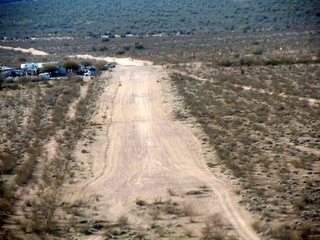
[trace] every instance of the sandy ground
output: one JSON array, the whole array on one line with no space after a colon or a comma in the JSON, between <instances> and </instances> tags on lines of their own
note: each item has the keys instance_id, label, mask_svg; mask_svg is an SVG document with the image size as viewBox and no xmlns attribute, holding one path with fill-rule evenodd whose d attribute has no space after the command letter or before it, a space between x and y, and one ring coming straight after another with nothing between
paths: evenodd
<instances>
[{"instance_id":1,"label":"sandy ground","mask_svg":"<svg viewBox=\"0 0 320 240\"><path fill-rule=\"evenodd\" d=\"M143 66L152 65L152 62L149 61L139 60L131 58L122 58L104 57L96 57L91 55L85 54L87 55L70 55L69 57L85 59L92 59L96 60L101 61L113 62L121 65L132 66Z\"/></svg>"},{"instance_id":2,"label":"sandy ground","mask_svg":"<svg viewBox=\"0 0 320 240\"><path fill-rule=\"evenodd\" d=\"M45 52L40 50L35 50L37 49L31 48L27 49L18 47L17 48L5 46L0 46L0 48L10 50L19 51L27 53L31 53L33 55L39 55L44 56L49 54Z\"/></svg>"},{"instance_id":3,"label":"sandy ground","mask_svg":"<svg viewBox=\"0 0 320 240\"><path fill-rule=\"evenodd\" d=\"M65 196L67 201L74 201L82 199L89 199L93 196L99 196L99 201L93 204L97 211L92 214L99 219L115 220L123 214L128 214L130 222L137 225L148 224L149 219L140 218L129 214L130 210L134 208L136 199L142 199L148 201L153 201L157 198L168 199L168 188L177 194L176 201L186 201L194 206L198 215L207 216L217 212L222 214L233 227L241 239L260 239L251 228L252 217L237 204L238 199L232 192L232 188L226 183L216 177L208 168L202 153L202 145L187 126L171 118L161 96L161 85L160 81L164 75L162 67L154 66L147 62L122 60L113 60L123 65L116 66L109 83L101 97L97 106L97 113L91 121L99 126L93 140L88 144L78 146L77 157L85 167L87 175L65 191L69 193ZM185 199L185 194L189 191L198 189L205 184L211 191L208 197ZM88 154L79 153L85 145ZM91 239L99 239L97 235Z\"/></svg>"}]
</instances>

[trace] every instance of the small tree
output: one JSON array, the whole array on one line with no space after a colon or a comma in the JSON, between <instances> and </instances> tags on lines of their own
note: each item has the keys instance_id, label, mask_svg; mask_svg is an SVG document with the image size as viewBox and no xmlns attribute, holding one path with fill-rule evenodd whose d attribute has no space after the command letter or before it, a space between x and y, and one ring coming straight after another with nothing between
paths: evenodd
<instances>
[{"instance_id":1,"label":"small tree","mask_svg":"<svg viewBox=\"0 0 320 240\"><path fill-rule=\"evenodd\" d=\"M78 62L77 64L75 61L71 60L67 60L65 61L61 64L62 67L68 70L73 70L77 71L79 68Z\"/></svg>"},{"instance_id":2,"label":"small tree","mask_svg":"<svg viewBox=\"0 0 320 240\"><path fill-rule=\"evenodd\" d=\"M60 190L55 187L47 188L41 189L39 193L37 194L38 196L37 200L38 200L35 204L33 211L33 215L31 221L31 225L32 227L35 232L45 232L49 233L55 230L56 228L55 213L60 203L60 198L59 191Z\"/></svg>"},{"instance_id":3,"label":"small tree","mask_svg":"<svg viewBox=\"0 0 320 240\"><path fill-rule=\"evenodd\" d=\"M80 61L82 62L80 63L86 67L92 66L92 62L88 61Z\"/></svg>"},{"instance_id":4,"label":"small tree","mask_svg":"<svg viewBox=\"0 0 320 240\"><path fill-rule=\"evenodd\" d=\"M58 67L56 65L52 64L47 64L45 65L41 68L40 73L48 72L52 75L54 75L54 73L58 71Z\"/></svg>"}]
</instances>

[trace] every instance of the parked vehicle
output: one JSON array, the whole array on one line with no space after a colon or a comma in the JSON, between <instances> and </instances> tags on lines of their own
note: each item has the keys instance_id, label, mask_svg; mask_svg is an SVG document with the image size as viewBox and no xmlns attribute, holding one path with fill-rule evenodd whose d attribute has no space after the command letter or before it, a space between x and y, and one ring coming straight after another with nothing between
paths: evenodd
<instances>
[{"instance_id":1,"label":"parked vehicle","mask_svg":"<svg viewBox=\"0 0 320 240\"><path fill-rule=\"evenodd\" d=\"M21 69L36 69L36 65L33 63L24 63L26 64L21 64Z\"/></svg>"},{"instance_id":2,"label":"parked vehicle","mask_svg":"<svg viewBox=\"0 0 320 240\"><path fill-rule=\"evenodd\" d=\"M86 76L91 76L95 74L95 72L88 70L86 70L88 71L83 74Z\"/></svg>"},{"instance_id":3,"label":"parked vehicle","mask_svg":"<svg viewBox=\"0 0 320 240\"><path fill-rule=\"evenodd\" d=\"M60 67L58 71L58 74L62 76L65 76L67 74L67 70L64 68Z\"/></svg>"},{"instance_id":4,"label":"parked vehicle","mask_svg":"<svg viewBox=\"0 0 320 240\"><path fill-rule=\"evenodd\" d=\"M22 70L20 69L16 69L11 71L13 77L14 76L24 76L25 74L26 73Z\"/></svg>"},{"instance_id":5,"label":"parked vehicle","mask_svg":"<svg viewBox=\"0 0 320 240\"><path fill-rule=\"evenodd\" d=\"M104 67L107 69L111 68L115 68L115 64L111 63L107 63L109 64L105 64Z\"/></svg>"},{"instance_id":6,"label":"parked vehicle","mask_svg":"<svg viewBox=\"0 0 320 240\"><path fill-rule=\"evenodd\" d=\"M4 77L6 78L7 77L11 76L11 71L14 69L10 68L3 68L0 70L0 74Z\"/></svg>"},{"instance_id":7,"label":"parked vehicle","mask_svg":"<svg viewBox=\"0 0 320 240\"><path fill-rule=\"evenodd\" d=\"M43 73L39 74L39 77L44 78L42 79L49 80L50 78L50 73L44 72L46 73Z\"/></svg>"},{"instance_id":8,"label":"parked vehicle","mask_svg":"<svg viewBox=\"0 0 320 240\"><path fill-rule=\"evenodd\" d=\"M88 68L88 71L91 71L92 73L96 73L97 70L96 67L92 66Z\"/></svg>"},{"instance_id":9,"label":"parked vehicle","mask_svg":"<svg viewBox=\"0 0 320 240\"><path fill-rule=\"evenodd\" d=\"M86 76L90 76L95 75L97 70L96 67L92 66L90 67L86 70L85 71L84 75Z\"/></svg>"}]
</instances>

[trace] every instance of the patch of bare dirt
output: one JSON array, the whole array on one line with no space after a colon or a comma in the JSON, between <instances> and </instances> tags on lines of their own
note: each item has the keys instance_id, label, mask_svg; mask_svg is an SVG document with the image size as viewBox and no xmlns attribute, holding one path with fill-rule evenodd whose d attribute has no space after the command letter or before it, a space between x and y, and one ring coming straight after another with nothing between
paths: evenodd
<instances>
[{"instance_id":1,"label":"patch of bare dirt","mask_svg":"<svg viewBox=\"0 0 320 240\"><path fill-rule=\"evenodd\" d=\"M12 47L4 46L0 46L0 48L9 50L20 51L26 53L31 53L33 55L37 55L44 56L49 54L43 51L32 48L27 49L18 47Z\"/></svg>"},{"instance_id":2,"label":"patch of bare dirt","mask_svg":"<svg viewBox=\"0 0 320 240\"><path fill-rule=\"evenodd\" d=\"M152 65L152 62L143 60L139 60L132 58L124 58L106 57L97 57L87 54L85 55L71 55L70 57L82 58L87 59L93 59L101 61L113 62L121 65L134 66L141 66Z\"/></svg>"}]
</instances>

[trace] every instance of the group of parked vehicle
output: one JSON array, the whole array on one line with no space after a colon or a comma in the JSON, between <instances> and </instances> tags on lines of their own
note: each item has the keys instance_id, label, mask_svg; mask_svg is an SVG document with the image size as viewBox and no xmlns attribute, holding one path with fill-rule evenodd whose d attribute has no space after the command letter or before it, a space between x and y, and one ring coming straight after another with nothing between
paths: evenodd
<instances>
[{"instance_id":1,"label":"group of parked vehicle","mask_svg":"<svg viewBox=\"0 0 320 240\"><path fill-rule=\"evenodd\" d=\"M50 64L56 66L56 70L55 75L60 76L66 75L67 71L66 69L62 68L58 62L51 62L49 63L27 63L21 64L20 68L15 68L4 66L0 66L0 73L2 76L5 82L13 82L14 78L17 77L21 77L26 76L35 77L37 76L45 80L49 80L52 77L50 72L41 72L42 69L45 65Z\"/></svg>"},{"instance_id":2,"label":"group of parked vehicle","mask_svg":"<svg viewBox=\"0 0 320 240\"><path fill-rule=\"evenodd\" d=\"M67 74L67 70L61 66L58 62L51 62L49 63L27 63L21 64L20 68L13 68L4 66L0 66L0 74L3 78L5 82L9 82L7 83L13 82L15 77L30 76L37 76L44 80L48 80L53 77L56 76L64 76ZM96 74L97 70L95 66L91 66L87 67L81 64L79 64L79 68L75 73L79 75L90 76L92 76ZM57 70L54 73L50 72L41 72L42 68L48 64L55 65ZM112 63L108 63L104 65L104 68L107 69L115 68L115 64Z\"/></svg>"},{"instance_id":3,"label":"group of parked vehicle","mask_svg":"<svg viewBox=\"0 0 320 240\"><path fill-rule=\"evenodd\" d=\"M87 76L91 76L96 74L96 68L92 66L90 67L86 70L85 69L84 75ZM111 63L108 63L104 65L104 68L107 70L111 68L115 68L115 64Z\"/></svg>"},{"instance_id":4,"label":"group of parked vehicle","mask_svg":"<svg viewBox=\"0 0 320 240\"><path fill-rule=\"evenodd\" d=\"M5 66L0 66L0 74L3 78L5 82L12 82L14 77L20 76L24 76L25 74L25 72L21 69L12 68Z\"/></svg>"}]
</instances>

